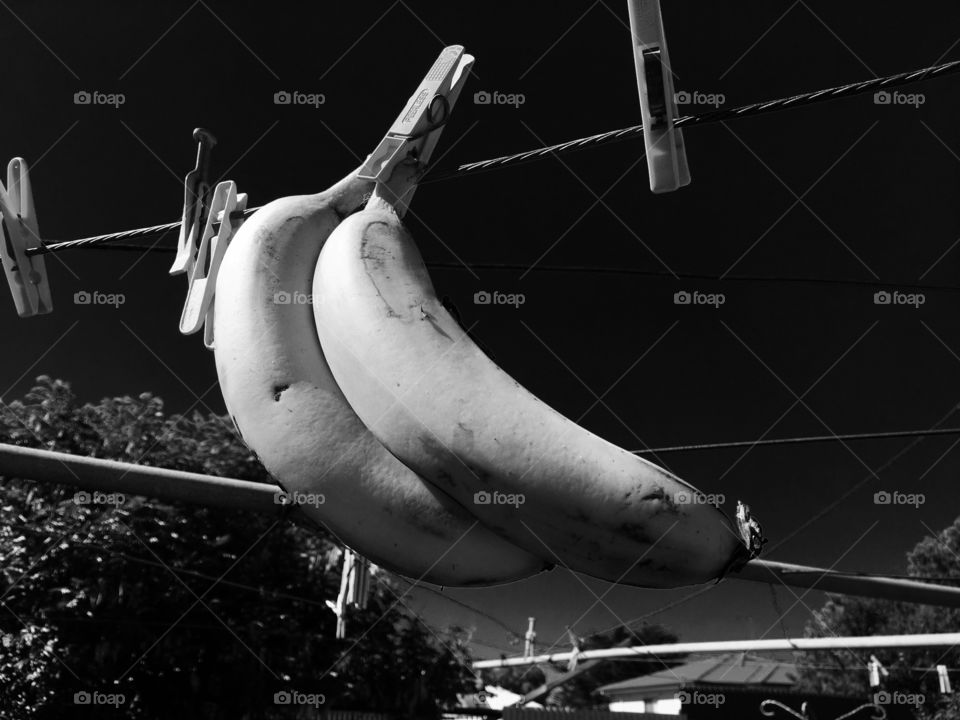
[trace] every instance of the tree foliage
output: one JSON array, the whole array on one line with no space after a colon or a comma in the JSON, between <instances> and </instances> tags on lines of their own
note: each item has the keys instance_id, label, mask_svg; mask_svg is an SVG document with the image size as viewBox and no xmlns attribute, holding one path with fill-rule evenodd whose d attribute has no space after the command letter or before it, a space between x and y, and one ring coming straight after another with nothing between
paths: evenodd
<instances>
[{"instance_id":1,"label":"tree foliage","mask_svg":"<svg viewBox=\"0 0 960 720\"><path fill-rule=\"evenodd\" d=\"M960 625L960 609L955 609L845 596L837 596L827 601L808 624L806 634L811 637L842 635L876 635L955 632ZM960 702L956 694L944 696L939 693L939 683L934 667L940 664L956 669L960 660L960 649L931 648L927 649L885 650L873 653L889 672L881 689L905 702L917 700L916 714L926 720L954 720L960 716ZM801 680L803 686L815 691L836 694L871 694L866 666L870 653L847 651L805 653L803 661L816 667L802 669ZM936 535L924 537L907 555L907 575L933 583L954 584L942 578L960 577L960 518ZM960 683L960 673L951 673L951 681L955 689Z\"/></svg>"},{"instance_id":2,"label":"tree foliage","mask_svg":"<svg viewBox=\"0 0 960 720\"><path fill-rule=\"evenodd\" d=\"M377 574L368 610L352 614L348 640L334 640L335 617L324 603L338 594L340 550L321 531L243 512L206 509L129 496L118 504L78 504L74 489L42 485L16 477L0 480L0 717L37 718L120 716L134 718L230 718L315 717L321 694L327 707L390 711L409 717L431 717L439 705L451 705L467 683L466 652L460 634L427 628L397 600L401 593L385 573ZM165 415L162 399L146 394L80 405L67 383L45 377L21 400L2 406L0 442L270 483L261 463L238 439L228 419L214 414ZM75 704L75 693L99 693L101 702L123 695L122 708ZM299 692L297 708L276 705L275 692Z\"/></svg>"}]
</instances>

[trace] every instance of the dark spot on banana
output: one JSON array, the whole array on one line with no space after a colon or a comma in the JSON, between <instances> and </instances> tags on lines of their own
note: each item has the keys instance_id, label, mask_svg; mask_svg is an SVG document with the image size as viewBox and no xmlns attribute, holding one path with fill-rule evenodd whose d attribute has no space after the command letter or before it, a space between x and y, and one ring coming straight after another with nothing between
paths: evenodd
<instances>
[{"instance_id":1,"label":"dark spot on banana","mask_svg":"<svg viewBox=\"0 0 960 720\"><path fill-rule=\"evenodd\" d=\"M273 386L273 395L274 401L279 402L282 393L289 389L290 385L288 384L278 384Z\"/></svg>"},{"instance_id":2,"label":"dark spot on banana","mask_svg":"<svg viewBox=\"0 0 960 720\"><path fill-rule=\"evenodd\" d=\"M619 532L631 539L639 543L647 545L652 545L654 541L650 536L644 523L624 523L619 526Z\"/></svg>"}]
</instances>

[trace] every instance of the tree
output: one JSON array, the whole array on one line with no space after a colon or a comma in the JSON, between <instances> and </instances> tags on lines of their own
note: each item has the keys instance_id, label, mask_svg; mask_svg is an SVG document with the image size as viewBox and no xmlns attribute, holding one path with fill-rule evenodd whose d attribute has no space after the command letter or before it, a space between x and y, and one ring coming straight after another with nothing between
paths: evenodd
<instances>
[{"instance_id":1,"label":"tree","mask_svg":"<svg viewBox=\"0 0 960 720\"><path fill-rule=\"evenodd\" d=\"M960 628L960 609L955 609L845 596L838 596L828 600L806 628L807 636L902 634L949 632ZM874 653L890 674L884 681L885 689L918 700L917 715L928 720L953 720L960 716L960 701L955 693L949 696L940 695L937 675L932 669L937 663L956 668L960 658L960 650L931 649L878 651ZM850 651L805 653L803 661L815 667L801 670L801 682L804 687L818 692L868 695L870 691L865 664L870 655ZM960 517L953 524L935 535L923 538L907 555L907 572L909 576L935 583L948 584L943 578L960 577ZM960 682L960 677L955 673L950 677L955 688Z\"/></svg>"},{"instance_id":2,"label":"tree","mask_svg":"<svg viewBox=\"0 0 960 720\"><path fill-rule=\"evenodd\" d=\"M386 572L377 575L368 609L350 616L355 633L345 641L334 640L335 617L324 604L338 594L340 550L320 531L241 512L188 507L139 498L110 497L110 504L77 503L74 491L6 477L0 485L0 717L92 717L104 708L75 703L97 692L101 703L123 699L121 716L135 718L234 718L315 717L321 695L329 707L392 711L403 717L430 717L467 685L467 654L459 634L428 628L396 600L401 593ZM228 419L213 414L165 415L162 400L149 394L80 405L66 382L42 377L24 399L5 405L0 427L2 442L270 483L261 463L238 439ZM298 708L278 707L277 699L301 703Z\"/></svg>"}]
</instances>

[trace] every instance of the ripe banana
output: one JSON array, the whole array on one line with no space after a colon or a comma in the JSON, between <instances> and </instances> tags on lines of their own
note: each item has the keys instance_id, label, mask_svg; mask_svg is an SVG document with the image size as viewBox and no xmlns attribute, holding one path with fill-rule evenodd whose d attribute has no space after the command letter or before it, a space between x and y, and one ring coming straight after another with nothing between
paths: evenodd
<instances>
[{"instance_id":1,"label":"ripe banana","mask_svg":"<svg viewBox=\"0 0 960 720\"><path fill-rule=\"evenodd\" d=\"M374 184L356 179L355 173L321 194L283 198L267 205L247 220L232 239L219 272L215 306L215 357L220 386L229 412L243 438L290 497L301 498L301 510L324 525L350 547L381 566L407 576L442 585L459 586L491 585L527 577L548 566L542 559L513 546L478 523L473 516L443 493L428 485L386 451L351 410L330 373L320 348L309 298L312 275L324 241L345 215L360 206Z\"/></svg>"},{"instance_id":2,"label":"ripe banana","mask_svg":"<svg viewBox=\"0 0 960 720\"><path fill-rule=\"evenodd\" d=\"M357 414L386 447L406 465L468 507L486 526L533 553L549 553L562 566L610 581L646 587L672 587L709 581L749 558L747 550L730 520L718 508L697 502L702 496L691 486L658 467L590 433L545 405L499 368L470 339L437 298L418 249L390 205L375 195L365 210L346 219L333 231L321 253L313 283L313 307L322 349L336 381Z\"/></svg>"}]
</instances>

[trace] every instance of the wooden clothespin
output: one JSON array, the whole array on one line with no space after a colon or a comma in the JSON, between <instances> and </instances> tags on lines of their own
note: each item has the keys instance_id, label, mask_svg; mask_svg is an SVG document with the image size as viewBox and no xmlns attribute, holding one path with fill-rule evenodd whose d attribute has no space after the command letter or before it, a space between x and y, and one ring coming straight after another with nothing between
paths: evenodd
<instances>
[{"instance_id":1,"label":"wooden clothespin","mask_svg":"<svg viewBox=\"0 0 960 720\"><path fill-rule=\"evenodd\" d=\"M46 314L52 312L52 298L44 261L42 255L28 255L27 250L41 247L41 242L33 199L28 166L25 160L19 157L11 159L7 168L7 188L0 186L0 210L3 220L4 237L0 247L0 257L19 317L29 317L40 314Z\"/></svg>"},{"instance_id":2,"label":"wooden clothespin","mask_svg":"<svg viewBox=\"0 0 960 720\"><path fill-rule=\"evenodd\" d=\"M671 192L691 183L682 131L674 127L677 111L672 69L666 42L659 0L628 0L629 15L640 101L647 161L651 190L655 193Z\"/></svg>"},{"instance_id":3,"label":"wooden clothespin","mask_svg":"<svg viewBox=\"0 0 960 720\"><path fill-rule=\"evenodd\" d=\"M443 50L384 138L365 162L358 174L359 178L377 181L375 193L389 201L401 217L406 212L416 187L416 183L425 168L464 85L474 58L464 52L464 46L454 45ZM413 163L419 172L394 176L394 170L399 164Z\"/></svg>"}]
</instances>

